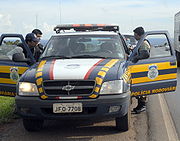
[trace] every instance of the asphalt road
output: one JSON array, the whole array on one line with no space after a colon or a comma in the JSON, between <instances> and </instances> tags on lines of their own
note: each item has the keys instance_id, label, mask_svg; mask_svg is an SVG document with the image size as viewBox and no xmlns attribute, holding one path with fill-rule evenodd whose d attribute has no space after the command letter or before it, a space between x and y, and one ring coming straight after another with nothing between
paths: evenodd
<instances>
[{"instance_id":1,"label":"asphalt road","mask_svg":"<svg viewBox=\"0 0 180 141\"><path fill-rule=\"evenodd\" d=\"M178 68L178 80L176 92L165 94L165 96L169 109L169 110L171 114L171 116L173 120L174 124L176 128L177 133L180 139L180 68Z\"/></svg>"},{"instance_id":2,"label":"asphalt road","mask_svg":"<svg viewBox=\"0 0 180 141\"><path fill-rule=\"evenodd\" d=\"M115 128L115 124L114 120L105 121L99 122L99 121L94 123L87 121L47 121L45 124L44 128L39 132L28 132L23 128L22 121L21 119L17 119L13 122L5 125L3 126L0 125L0 141L147 141L148 129L147 119L146 112L145 112L138 115L131 115L131 126L129 131L125 132L118 132ZM133 99L132 109L136 105L136 101L137 100Z\"/></svg>"}]
</instances>

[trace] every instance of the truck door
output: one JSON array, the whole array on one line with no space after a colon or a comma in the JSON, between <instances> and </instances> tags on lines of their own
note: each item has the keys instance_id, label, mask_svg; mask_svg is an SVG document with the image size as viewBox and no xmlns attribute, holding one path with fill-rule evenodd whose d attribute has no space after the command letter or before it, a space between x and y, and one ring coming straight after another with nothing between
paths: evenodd
<instances>
[{"instance_id":1,"label":"truck door","mask_svg":"<svg viewBox=\"0 0 180 141\"><path fill-rule=\"evenodd\" d=\"M129 68L131 75L131 95L134 96L150 95L155 94L162 93L166 93L177 90L176 89L177 81L177 67L175 54L172 45L168 32L164 31L160 32L155 31L157 32L146 32L143 37L138 43L135 50L134 51L131 55L129 59L131 60L132 58L138 50L138 49L146 39L149 42L150 46L150 57L146 59L139 60L137 61L139 62L135 63L130 62Z\"/></svg>"},{"instance_id":2,"label":"truck door","mask_svg":"<svg viewBox=\"0 0 180 141\"><path fill-rule=\"evenodd\" d=\"M32 56L33 56L27 46L22 35L18 34L2 34L0 40L0 96L10 96L14 97L16 94L16 83L18 82L19 78L29 67L29 66L27 63L23 62L16 62L12 61L12 50L18 53L24 50L25 49L29 55L27 56L31 56L29 58L33 63L34 59ZM19 47L20 43L22 47Z\"/></svg>"}]
</instances>

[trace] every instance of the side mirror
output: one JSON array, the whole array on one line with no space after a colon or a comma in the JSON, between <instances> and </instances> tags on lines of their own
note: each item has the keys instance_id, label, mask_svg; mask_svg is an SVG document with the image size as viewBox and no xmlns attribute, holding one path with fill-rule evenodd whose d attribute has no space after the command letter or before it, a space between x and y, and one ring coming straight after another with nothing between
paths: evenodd
<instances>
[{"instance_id":1,"label":"side mirror","mask_svg":"<svg viewBox=\"0 0 180 141\"><path fill-rule=\"evenodd\" d=\"M180 41L180 36L178 36L178 41Z\"/></svg>"},{"instance_id":2,"label":"side mirror","mask_svg":"<svg viewBox=\"0 0 180 141\"><path fill-rule=\"evenodd\" d=\"M15 62L24 62L29 64L30 63L30 59L25 58L23 53L15 53L14 55L13 53L12 60Z\"/></svg>"}]
</instances>

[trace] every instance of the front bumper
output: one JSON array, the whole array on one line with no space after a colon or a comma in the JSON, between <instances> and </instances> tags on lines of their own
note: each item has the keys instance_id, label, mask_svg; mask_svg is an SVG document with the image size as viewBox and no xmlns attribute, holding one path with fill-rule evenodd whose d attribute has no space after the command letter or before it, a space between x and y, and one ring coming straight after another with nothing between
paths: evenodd
<instances>
[{"instance_id":1,"label":"front bumper","mask_svg":"<svg viewBox=\"0 0 180 141\"><path fill-rule=\"evenodd\" d=\"M16 98L17 114L23 117L24 118L47 119L86 119L93 118L112 117L120 117L125 115L128 111L128 109L130 101L130 93L123 93L125 94L115 95L100 96L96 99L91 99L71 100L43 100L38 97L26 97L16 96ZM53 113L53 104L56 103L82 103L83 107L83 112L81 113L71 113L61 114ZM114 112L109 112L109 110L111 106L119 106L120 108L118 111Z\"/></svg>"}]
</instances>

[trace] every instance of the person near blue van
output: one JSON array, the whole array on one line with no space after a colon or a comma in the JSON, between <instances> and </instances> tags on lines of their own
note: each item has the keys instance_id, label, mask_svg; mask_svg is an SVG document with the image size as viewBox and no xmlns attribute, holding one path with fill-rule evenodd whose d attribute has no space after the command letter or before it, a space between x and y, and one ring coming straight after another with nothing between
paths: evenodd
<instances>
[{"instance_id":1,"label":"person near blue van","mask_svg":"<svg viewBox=\"0 0 180 141\"><path fill-rule=\"evenodd\" d=\"M147 42L149 41L145 39L143 43L140 47L138 51L139 53L134 57L133 62L136 63L137 61L137 60L149 58L150 54L150 46L151 46L149 42ZM138 102L137 107L134 108L132 112L136 114L138 114L146 110L147 96L140 96L136 97L136 98ZM139 41L145 32L143 27L137 27L137 28L133 30L135 39L138 41Z\"/></svg>"}]
</instances>

